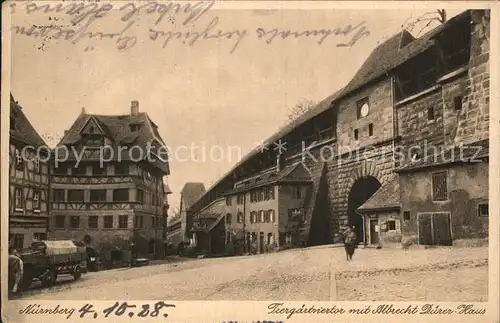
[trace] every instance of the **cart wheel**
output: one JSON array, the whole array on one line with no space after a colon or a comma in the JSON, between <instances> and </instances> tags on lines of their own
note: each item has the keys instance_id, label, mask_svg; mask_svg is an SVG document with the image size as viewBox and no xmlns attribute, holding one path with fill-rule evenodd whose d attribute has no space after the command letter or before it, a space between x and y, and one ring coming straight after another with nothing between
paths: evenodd
<instances>
[{"instance_id":1,"label":"cart wheel","mask_svg":"<svg viewBox=\"0 0 500 323\"><path fill-rule=\"evenodd\" d=\"M77 280L81 278L82 272L81 267L78 265L76 265L73 270L73 276L75 280Z\"/></svg>"},{"instance_id":2,"label":"cart wheel","mask_svg":"<svg viewBox=\"0 0 500 323\"><path fill-rule=\"evenodd\" d=\"M42 284L46 287L48 287L52 286L56 283L57 277L57 272L55 268L53 267L52 267L48 269L49 272L44 276L42 280Z\"/></svg>"}]
</instances>

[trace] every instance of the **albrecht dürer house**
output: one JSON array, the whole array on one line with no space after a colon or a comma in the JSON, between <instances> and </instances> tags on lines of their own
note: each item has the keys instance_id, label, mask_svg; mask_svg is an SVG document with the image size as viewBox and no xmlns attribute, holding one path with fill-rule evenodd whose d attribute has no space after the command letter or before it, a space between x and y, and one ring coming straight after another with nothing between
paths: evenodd
<instances>
[{"instance_id":1,"label":"albrecht d\u00fcrer house","mask_svg":"<svg viewBox=\"0 0 500 323\"><path fill-rule=\"evenodd\" d=\"M266 140L270 149L255 149L204 193L187 212L193 223L191 233L194 247L200 252L212 254L227 252L228 248L258 253L296 246L316 245L336 242L342 226L349 224L354 227L363 245L376 245L407 240L426 245L449 245L461 239L488 238L489 58L490 12L486 10L466 10L417 39L404 29L376 47L348 84ZM273 143L286 142L286 151L274 149ZM304 154L302 143L308 149Z\"/></svg>"},{"instance_id":2,"label":"albrecht d\u00fcrer house","mask_svg":"<svg viewBox=\"0 0 500 323\"><path fill-rule=\"evenodd\" d=\"M82 241L115 260L122 260L119 250L128 249L130 244L135 243L139 256L156 257L163 257L166 222L166 196L164 177L170 174L164 141L160 137L157 126L145 112L139 112L139 102L132 100L129 114L111 116L86 113L84 109L54 149L54 153L61 153L63 145L70 152L67 160L58 163L54 162L52 176L52 196L51 237L56 238L69 238ZM82 155L82 159L78 162L74 155Z\"/></svg>"},{"instance_id":3,"label":"albrecht d\u00fcrer house","mask_svg":"<svg viewBox=\"0 0 500 323\"><path fill-rule=\"evenodd\" d=\"M47 239L49 224L48 218L49 208L49 150L40 149L40 155L37 155L37 149L46 145L44 141L33 127L23 112L21 105L16 102L12 94L10 94L9 164L9 243L16 249L28 248L34 240L43 240Z\"/></svg>"}]
</instances>

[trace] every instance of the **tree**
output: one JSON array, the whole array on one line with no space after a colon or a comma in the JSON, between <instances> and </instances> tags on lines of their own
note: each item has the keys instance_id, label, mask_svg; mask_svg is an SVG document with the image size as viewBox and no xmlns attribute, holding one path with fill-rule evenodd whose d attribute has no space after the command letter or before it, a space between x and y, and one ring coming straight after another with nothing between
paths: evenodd
<instances>
[{"instance_id":1,"label":"tree","mask_svg":"<svg viewBox=\"0 0 500 323\"><path fill-rule=\"evenodd\" d=\"M178 208L172 208L169 213L169 215L167 219L167 224L169 224L178 219L179 217L180 219L180 212Z\"/></svg>"},{"instance_id":2,"label":"tree","mask_svg":"<svg viewBox=\"0 0 500 323\"><path fill-rule=\"evenodd\" d=\"M288 116L288 121L292 121L296 119L303 114L315 106L317 104L313 101L304 99L300 101L295 105L295 106L290 112Z\"/></svg>"},{"instance_id":3,"label":"tree","mask_svg":"<svg viewBox=\"0 0 500 323\"><path fill-rule=\"evenodd\" d=\"M436 23L441 24L445 23L447 20L447 15L446 10L442 9L437 9L437 10L424 13L416 19L412 21L409 20L413 17L410 16L407 20L402 27L407 30L411 33L419 27L421 27L419 31L414 37L418 37L423 34L424 30L430 27L432 23Z\"/></svg>"}]
</instances>

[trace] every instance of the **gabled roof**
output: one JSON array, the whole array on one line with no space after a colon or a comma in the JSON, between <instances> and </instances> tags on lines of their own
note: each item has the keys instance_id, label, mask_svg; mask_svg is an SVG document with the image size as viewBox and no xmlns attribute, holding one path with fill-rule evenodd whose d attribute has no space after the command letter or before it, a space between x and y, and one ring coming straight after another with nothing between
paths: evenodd
<instances>
[{"instance_id":1,"label":"gabled roof","mask_svg":"<svg viewBox=\"0 0 500 323\"><path fill-rule=\"evenodd\" d=\"M396 210L400 208L400 202L399 181L397 175L390 180L382 185L368 200L357 209L357 211L365 212L372 211L383 210L396 209Z\"/></svg>"},{"instance_id":2,"label":"gabled roof","mask_svg":"<svg viewBox=\"0 0 500 323\"><path fill-rule=\"evenodd\" d=\"M395 171L399 173L410 172L434 167L460 163L477 163L489 157L489 139L487 139L461 146L455 146L448 149L429 156L425 156L419 160L398 168Z\"/></svg>"},{"instance_id":3,"label":"gabled roof","mask_svg":"<svg viewBox=\"0 0 500 323\"><path fill-rule=\"evenodd\" d=\"M135 153L140 154L139 150L134 150L130 152L126 150L118 150L118 146L125 147L138 146L143 150L143 154L146 155L148 144L156 148L162 147L166 148L163 141L159 135L155 125L150 120L148 114L143 112L136 115L106 115L88 114L82 111L68 131L57 145L58 147L63 145L70 146L76 144L82 139L81 133L87 123L91 122L95 122L98 126L104 132L104 136L111 140L111 145L114 149L114 157L117 158L119 154L122 160L127 160L131 158L130 154L135 156L131 156L137 161ZM164 163L158 158L151 163L168 174L169 172L168 163ZM132 132L131 125L140 125L140 129ZM159 157L166 159L166 154ZM160 144L155 144L156 140ZM162 152L166 152L165 148Z\"/></svg>"},{"instance_id":4,"label":"gabled roof","mask_svg":"<svg viewBox=\"0 0 500 323\"><path fill-rule=\"evenodd\" d=\"M30 145L36 148L47 145L31 124L23 112L21 107L14 99L14 98L11 92L10 97L10 115L13 119L15 124L15 129L10 129L9 133L10 135L10 139L20 142L27 145Z\"/></svg>"},{"instance_id":5,"label":"gabled roof","mask_svg":"<svg viewBox=\"0 0 500 323\"><path fill-rule=\"evenodd\" d=\"M205 187L203 183L199 182L190 182L186 183L181 191L181 197L183 200L183 205L185 209L189 209L194 202L204 193L205 193Z\"/></svg>"},{"instance_id":6,"label":"gabled roof","mask_svg":"<svg viewBox=\"0 0 500 323\"><path fill-rule=\"evenodd\" d=\"M400 66L407 61L428 49L434 44L434 37L450 24L451 24L471 13L469 9L430 31L421 37L415 39L408 31L404 30L396 34L375 48L348 84L323 100L317 105L283 127L274 134L264 141L270 143L276 142L293 131L294 129L326 111L334 108L336 102L364 86L384 76L388 76L391 71ZM249 153L228 172L208 189L207 193L232 174L234 170L240 167L261 152L261 148L257 147Z\"/></svg>"}]
</instances>

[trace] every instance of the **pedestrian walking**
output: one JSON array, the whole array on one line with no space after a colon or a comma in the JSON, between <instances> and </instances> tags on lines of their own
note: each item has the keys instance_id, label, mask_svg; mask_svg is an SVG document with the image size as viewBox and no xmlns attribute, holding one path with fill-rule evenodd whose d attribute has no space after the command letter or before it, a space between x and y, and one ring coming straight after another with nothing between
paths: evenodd
<instances>
[{"instance_id":1,"label":"pedestrian walking","mask_svg":"<svg viewBox=\"0 0 500 323\"><path fill-rule=\"evenodd\" d=\"M23 277L23 267L24 265L22 260L17 252L13 247L9 247L9 286L9 292L16 294L20 291L19 286Z\"/></svg>"}]
</instances>

